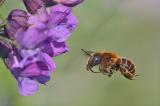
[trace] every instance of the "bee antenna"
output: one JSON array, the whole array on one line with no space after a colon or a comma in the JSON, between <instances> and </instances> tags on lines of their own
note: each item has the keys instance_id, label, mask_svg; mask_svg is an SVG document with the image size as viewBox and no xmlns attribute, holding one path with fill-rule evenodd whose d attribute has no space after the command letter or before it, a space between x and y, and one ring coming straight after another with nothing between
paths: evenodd
<instances>
[{"instance_id":1,"label":"bee antenna","mask_svg":"<svg viewBox=\"0 0 160 106\"><path fill-rule=\"evenodd\" d=\"M89 54L93 52L89 51L85 51L84 49L81 49L85 54L91 57L93 57Z\"/></svg>"}]
</instances>

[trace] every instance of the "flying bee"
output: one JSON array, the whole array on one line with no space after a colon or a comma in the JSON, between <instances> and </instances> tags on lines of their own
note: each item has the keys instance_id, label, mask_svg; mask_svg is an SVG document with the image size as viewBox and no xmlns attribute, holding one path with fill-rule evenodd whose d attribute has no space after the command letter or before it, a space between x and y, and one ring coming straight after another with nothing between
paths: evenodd
<instances>
[{"instance_id":1,"label":"flying bee","mask_svg":"<svg viewBox=\"0 0 160 106\"><path fill-rule=\"evenodd\" d=\"M123 76L128 79L133 80L134 80L134 77L138 75L135 74L135 67L132 61L117 54L112 52L108 52L104 51L105 52L100 52L86 51L82 49L82 50L85 54L89 56L89 57L86 67L87 70L92 72L95 73L101 73L109 76L110 78L113 74L114 73L120 71ZM93 71L92 68L98 65L99 67L99 71L97 72Z\"/></svg>"}]
</instances>

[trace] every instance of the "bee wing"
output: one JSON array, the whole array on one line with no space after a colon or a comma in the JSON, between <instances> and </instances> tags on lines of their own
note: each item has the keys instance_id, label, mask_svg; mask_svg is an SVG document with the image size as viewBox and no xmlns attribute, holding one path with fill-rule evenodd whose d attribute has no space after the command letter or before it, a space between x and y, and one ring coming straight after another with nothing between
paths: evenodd
<instances>
[{"instance_id":1,"label":"bee wing","mask_svg":"<svg viewBox=\"0 0 160 106\"><path fill-rule=\"evenodd\" d=\"M5 1L7 0L0 0L0 7Z\"/></svg>"}]
</instances>

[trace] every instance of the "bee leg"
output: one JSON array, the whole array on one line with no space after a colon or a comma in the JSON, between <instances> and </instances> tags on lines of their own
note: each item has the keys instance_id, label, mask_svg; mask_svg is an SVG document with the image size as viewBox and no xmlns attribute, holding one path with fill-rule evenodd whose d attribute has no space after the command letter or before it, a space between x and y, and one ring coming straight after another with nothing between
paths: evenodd
<instances>
[{"instance_id":1,"label":"bee leg","mask_svg":"<svg viewBox=\"0 0 160 106\"><path fill-rule=\"evenodd\" d=\"M90 71L94 73L99 73L101 72L96 72L92 70L90 65L87 65L86 69L88 70L86 71Z\"/></svg>"},{"instance_id":2,"label":"bee leg","mask_svg":"<svg viewBox=\"0 0 160 106\"><path fill-rule=\"evenodd\" d=\"M113 73L113 71L109 68L107 68L103 70L103 74L109 76L107 77L111 77Z\"/></svg>"},{"instance_id":3,"label":"bee leg","mask_svg":"<svg viewBox=\"0 0 160 106\"><path fill-rule=\"evenodd\" d=\"M111 77L113 74L113 70L112 69L108 69L108 73L109 71L108 76L109 77Z\"/></svg>"},{"instance_id":4,"label":"bee leg","mask_svg":"<svg viewBox=\"0 0 160 106\"><path fill-rule=\"evenodd\" d=\"M110 71L112 74L116 72L117 70L111 68Z\"/></svg>"},{"instance_id":5,"label":"bee leg","mask_svg":"<svg viewBox=\"0 0 160 106\"><path fill-rule=\"evenodd\" d=\"M105 74L109 77L110 77L114 74L110 73Z\"/></svg>"},{"instance_id":6,"label":"bee leg","mask_svg":"<svg viewBox=\"0 0 160 106\"><path fill-rule=\"evenodd\" d=\"M132 80L136 80L133 78L135 76L129 72L125 67L121 66L120 69L120 71L124 76L125 77L128 79Z\"/></svg>"},{"instance_id":7,"label":"bee leg","mask_svg":"<svg viewBox=\"0 0 160 106\"><path fill-rule=\"evenodd\" d=\"M119 65L113 65L111 68L112 72L114 73L120 70L119 67Z\"/></svg>"},{"instance_id":8,"label":"bee leg","mask_svg":"<svg viewBox=\"0 0 160 106\"><path fill-rule=\"evenodd\" d=\"M91 69L91 67L87 66L87 70L92 72L95 73L99 73L101 72L96 72Z\"/></svg>"},{"instance_id":9,"label":"bee leg","mask_svg":"<svg viewBox=\"0 0 160 106\"><path fill-rule=\"evenodd\" d=\"M95 73L99 73L101 72L96 72L91 69L90 70L91 72Z\"/></svg>"},{"instance_id":10,"label":"bee leg","mask_svg":"<svg viewBox=\"0 0 160 106\"><path fill-rule=\"evenodd\" d=\"M100 72L103 73L103 74L109 76L107 77L111 77L113 73L113 72L110 71L110 69L106 68L102 65L100 65L99 68Z\"/></svg>"},{"instance_id":11,"label":"bee leg","mask_svg":"<svg viewBox=\"0 0 160 106\"><path fill-rule=\"evenodd\" d=\"M89 71L91 69L89 65L87 63L86 70Z\"/></svg>"}]
</instances>

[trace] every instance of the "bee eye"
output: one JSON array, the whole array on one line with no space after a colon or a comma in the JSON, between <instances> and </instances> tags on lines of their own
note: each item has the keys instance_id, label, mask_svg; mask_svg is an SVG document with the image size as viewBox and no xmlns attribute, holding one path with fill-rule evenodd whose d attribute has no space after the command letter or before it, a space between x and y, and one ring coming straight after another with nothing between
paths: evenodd
<instances>
[{"instance_id":1,"label":"bee eye","mask_svg":"<svg viewBox=\"0 0 160 106\"><path fill-rule=\"evenodd\" d=\"M100 63L101 59L99 56L95 56L97 57L94 57L93 65L96 65Z\"/></svg>"}]
</instances>

